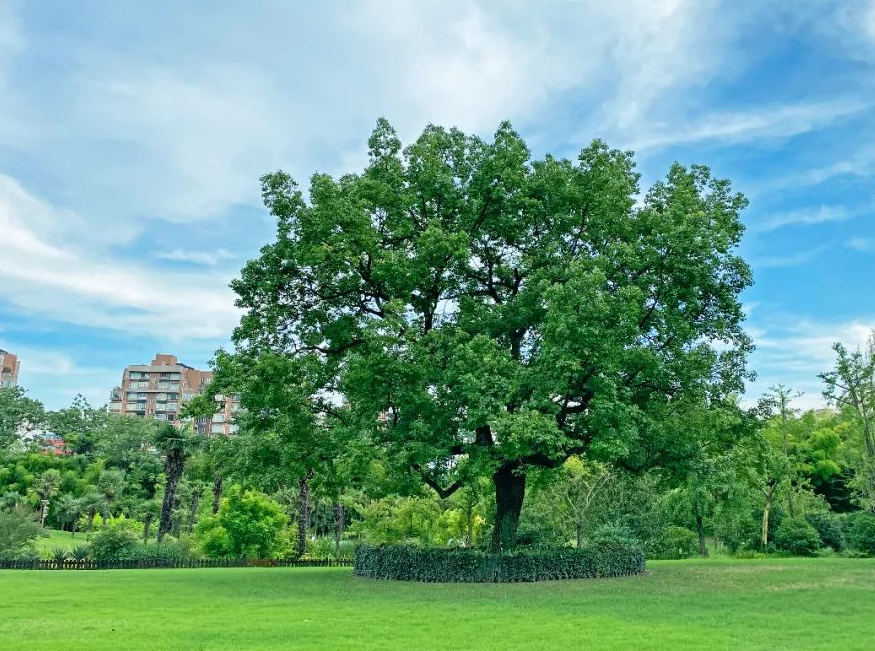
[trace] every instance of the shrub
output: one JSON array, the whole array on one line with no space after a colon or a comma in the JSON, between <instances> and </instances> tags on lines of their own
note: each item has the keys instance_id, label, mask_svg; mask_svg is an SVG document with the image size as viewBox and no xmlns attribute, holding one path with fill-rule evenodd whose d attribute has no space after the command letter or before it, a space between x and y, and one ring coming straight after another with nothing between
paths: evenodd
<instances>
[{"instance_id":1,"label":"shrub","mask_svg":"<svg viewBox=\"0 0 875 651\"><path fill-rule=\"evenodd\" d=\"M353 573L359 576L381 579L432 582L512 582L623 576L642 573L645 567L644 552L636 545L597 544L578 549L565 548L548 550L520 550L506 555L495 555L472 549L450 548L422 548L408 545L390 546L360 546L356 549Z\"/></svg>"},{"instance_id":2,"label":"shrub","mask_svg":"<svg viewBox=\"0 0 875 651\"><path fill-rule=\"evenodd\" d=\"M608 523L597 528L589 539L590 545L627 546L637 546L639 542L634 535L629 527L620 523Z\"/></svg>"},{"instance_id":3,"label":"shrub","mask_svg":"<svg viewBox=\"0 0 875 651\"><path fill-rule=\"evenodd\" d=\"M194 556L191 543L187 539L183 538L177 541L166 539L159 543L137 543L125 552L124 560L147 562L151 564L162 565L169 565L188 560Z\"/></svg>"},{"instance_id":4,"label":"shrub","mask_svg":"<svg viewBox=\"0 0 875 651\"><path fill-rule=\"evenodd\" d=\"M203 553L209 557L243 556L253 558L271 558L282 545L282 534L289 520L278 503L258 491L237 489L230 490L228 496L224 499L217 515L209 516L198 523L196 530L196 538Z\"/></svg>"},{"instance_id":5,"label":"shrub","mask_svg":"<svg viewBox=\"0 0 875 651\"><path fill-rule=\"evenodd\" d=\"M98 531L94 534L90 543L89 554L92 559L99 562L113 562L127 559L129 554L138 542L142 533L142 524L136 521L121 515L117 517L111 517L106 520Z\"/></svg>"},{"instance_id":6,"label":"shrub","mask_svg":"<svg viewBox=\"0 0 875 651\"><path fill-rule=\"evenodd\" d=\"M845 541L840 519L835 514L820 512L806 514L805 519L818 531L822 546L831 548L836 551L841 551L845 546Z\"/></svg>"},{"instance_id":7,"label":"shrub","mask_svg":"<svg viewBox=\"0 0 875 651\"><path fill-rule=\"evenodd\" d=\"M875 555L875 515L868 513L856 513L849 517L847 526L846 539L849 547L858 552L871 556Z\"/></svg>"},{"instance_id":8,"label":"shrub","mask_svg":"<svg viewBox=\"0 0 875 651\"><path fill-rule=\"evenodd\" d=\"M84 545L79 545L74 547L70 551L70 557L74 560L79 561L83 561L88 559L89 555L89 550L88 546Z\"/></svg>"},{"instance_id":9,"label":"shrub","mask_svg":"<svg viewBox=\"0 0 875 651\"><path fill-rule=\"evenodd\" d=\"M812 556L820 546L821 540L817 530L803 518L789 518L782 521L775 534L775 545L777 549L799 556Z\"/></svg>"},{"instance_id":10,"label":"shrub","mask_svg":"<svg viewBox=\"0 0 875 651\"><path fill-rule=\"evenodd\" d=\"M69 553L67 549L63 548L53 548L51 552L51 560L58 562L63 562L69 559Z\"/></svg>"},{"instance_id":11,"label":"shrub","mask_svg":"<svg viewBox=\"0 0 875 651\"><path fill-rule=\"evenodd\" d=\"M665 530L655 546L655 551L658 558L669 559L682 559L691 557L698 553L698 537L696 533L683 527L675 526L669 526Z\"/></svg>"},{"instance_id":12,"label":"shrub","mask_svg":"<svg viewBox=\"0 0 875 651\"><path fill-rule=\"evenodd\" d=\"M0 558L20 559L25 556L32 556L35 552L34 541L43 532L38 520L38 515L23 505L0 509Z\"/></svg>"}]
</instances>

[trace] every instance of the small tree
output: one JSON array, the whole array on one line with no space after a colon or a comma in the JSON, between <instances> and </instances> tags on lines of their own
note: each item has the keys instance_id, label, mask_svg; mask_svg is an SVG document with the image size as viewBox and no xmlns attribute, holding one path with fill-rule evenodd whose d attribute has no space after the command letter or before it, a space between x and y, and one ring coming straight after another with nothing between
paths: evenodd
<instances>
[{"instance_id":1,"label":"small tree","mask_svg":"<svg viewBox=\"0 0 875 651\"><path fill-rule=\"evenodd\" d=\"M24 505L19 505L12 508L0 508L0 557L13 557L21 553L34 550L34 541L42 533L42 527L39 522L39 516Z\"/></svg>"},{"instance_id":2,"label":"small tree","mask_svg":"<svg viewBox=\"0 0 875 651\"><path fill-rule=\"evenodd\" d=\"M40 526L44 526L51 499L58 493L60 487L61 477L60 472L56 469L48 469L38 476L34 489L41 501L40 520Z\"/></svg>"}]
</instances>

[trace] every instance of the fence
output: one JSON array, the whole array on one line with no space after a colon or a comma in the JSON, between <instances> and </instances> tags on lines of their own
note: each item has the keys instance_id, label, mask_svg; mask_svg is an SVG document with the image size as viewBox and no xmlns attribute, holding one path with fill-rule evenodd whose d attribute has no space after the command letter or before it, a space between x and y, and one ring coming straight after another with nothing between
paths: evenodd
<instances>
[{"instance_id":1,"label":"fence","mask_svg":"<svg viewBox=\"0 0 875 651\"><path fill-rule=\"evenodd\" d=\"M94 570L117 569L196 568L261 567L352 567L353 561L349 559L301 560L297 559L194 559L186 560L145 559L117 561L64 560L58 561L49 559L31 560L0 560L0 569L47 570Z\"/></svg>"}]
</instances>

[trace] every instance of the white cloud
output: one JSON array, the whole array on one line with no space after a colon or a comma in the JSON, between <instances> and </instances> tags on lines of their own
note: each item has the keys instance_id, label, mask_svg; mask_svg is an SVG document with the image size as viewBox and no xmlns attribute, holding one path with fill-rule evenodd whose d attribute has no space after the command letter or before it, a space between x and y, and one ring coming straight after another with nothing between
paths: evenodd
<instances>
[{"instance_id":1,"label":"white cloud","mask_svg":"<svg viewBox=\"0 0 875 651\"><path fill-rule=\"evenodd\" d=\"M210 266L214 266L221 262L234 259L236 256L228 250L221 248L214 250L196 250L176 248L168 251L160 252L155 256L159 259Z\"/></svg>"},{"instance_id":2,"label":"white cloud","mask_svg":"<svg viewBox=\"0 0 875 651\"><path fill-rule=\"evenodd\" d=\"M716 113L697 120L674 122L668 125L657 125L653 134L653 127L630 143L630 147L638 151L675 145L709 141L725 143L737 143L755 140L788 138L829 126L838 120L858 114L872 106L867 103L850 99L841 101L777 106L760 106L754 109L730 113Z\"/></svg>"},{"instance_id":3,"label":"white cloud","mask_svg":"<svg viewBox=\"0 0 875 651\"><path fill-rule=\"evenodd\" d=\"M817 375L828 371L834 367L835 357L832 347L835 342L841 342L851 350L864 346L875 327L875 317L839 322L817 321L802 317L793 320L785 319L771 322L759 328L748 328L756 346L750 365L758 371L757 380L748 388L747 395L752 400L765 393L771 386L780 383L805 392L805 396L797 402L797 406L805 408L822 407L825 403L822 394L823 386Z\"/></svg>"},{"instance_id":4,"label":"white cloud","mask_svg":"<svg viewBox=\"0 0 875 651\"><path fill-rule=\"evenodd\" d=\"M871 252L875 251L875 238L852 238L847 241L846 245L851 248L863 252Z\"/></svg>"},{"instance_id":5,"label":"white cloud","mask_svg":"<svg viewBox=\"0 0 875 651\"><path fill-rule=\"evenodd\" d=\"M788 226L794 226L798 225L805 226L825 223L846 221L851 215L845 207L821 205L820 207L813 207L782 213L775 214L762 222L757 222L754 227L758 232L770 232Z\"/></svg>"},{"instance_id":6,"label":"white cloud","mask_svg":"<svg viewBox=\"0 0 875 651\"><path fill-rule=\"evenodd\" d=\"M226 287L228 278L216 274L190 273L167 273L113 258L94 245L86 250L72 246L62 225L80 223L77 216L62 209L58 209L30 195L14 179L0 175L0 230L3 234L3 263L0 267L0 294L4 302L23 312L38 314L43 318L88 326L120 330L130 334L156 335L172 339L191 337L226 337L237 320L237 314L230 291Z\"/></svg>"},{"instance_id":7,"label":"white cloud","mask_svg":"<svg viewBox=\"0 0 875 651\"><path fill-rule=\"evenodd\" d=\"M829 248L828 243L807 249L803 249L791 254L783 255L772 255L752 258L751 263L754 268L777 268L797 266L805 264L809 262L823 253Z\"/></svg>"}]
</instances>

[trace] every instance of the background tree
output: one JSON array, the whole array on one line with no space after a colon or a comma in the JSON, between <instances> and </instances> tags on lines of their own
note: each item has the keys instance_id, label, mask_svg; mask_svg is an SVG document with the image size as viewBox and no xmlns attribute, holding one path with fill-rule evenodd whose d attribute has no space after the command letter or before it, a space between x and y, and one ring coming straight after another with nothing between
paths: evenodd
<instances>
[{"instance_id":1,"label":"background tree","mask_svg":"<svg viewBox=\"0 0 875 651\"><path fill-rule=\"evenodd\" d=\"M875 510L875 334L870 338L865 349L850 352L840 343L835 343L833 347L837 357L834 370L820 375L826 385L824 397L832 403L842 407L849 408L856 417L860 428L863 449L857 474L862 491L861 503L869 510Z\"/></svg>"},{"instance_id":2,"label":"background tree","mask_svg":"<svg viewBox=\"0 0 875 651\"><path fill-rule=\"evenodd\" d=\"M19 441L19 437L23 430L38 428L43 422L45 414L42 404L38 401L27 397L24 389L18 386L0 389L0 450L6 449Z\"/></svg>"},{"instance_id":3,"label":"background tree","mask_svg":"<svg viewBox=\"0 0 875 651\"><path fill-rule=\"evenodd\" d=\"M327 414L339 394L347 403L351 422L400 470L414 475L444 498L481 475L491 477L495 493L493 548L513 547L529 469L557 467L574 454L639 472L672 456L675 445L663 424L683 398L739 390L749 341L743 332L739 292L751 282L748 266L734 253L743 230L738 214L747 201L703 167L676 166L638 202L638 178L631 155L595 141L573 161L549 157L533 161L525 142L504 122L491 142L431 125L405 150L386 120L380 120L369 141L370 162L362 173L335 180L319 173L312 178L308 204L288 174L279 172L262 177L263 201L277 219L277 236L232 284L245 315L233 336L238 354L255 360L267 354L293 361L308 401Z\"/></svg>"},{"instance_id":4,"label":"background tree","mask_svg":"<svg viewBox=\"0 0 875 651\"><path fill-rule=\"evenodd\" d=\"M40 474L35 485L35 491L40 500L40 526L44 526L51 500L59 491L61 479L60 472L56 469L49 469Z\"/></svg>"},{"instance_id":5,"label":"background tree","mask_svg":"<svg viewBox=\"0 0 875 651\"><path fill-rule=\"evenodd\" d=\"M160 426L156 432L154 441L155 447L164 455L165 486L157 536L159 543L171 529L173 512L176 507L176 497L177 489L185 467L185 463L192 453L202 447L204 443L203 438L194 433L189 425L179 428L167 423Z\"/></svg>"}]
</instances>

